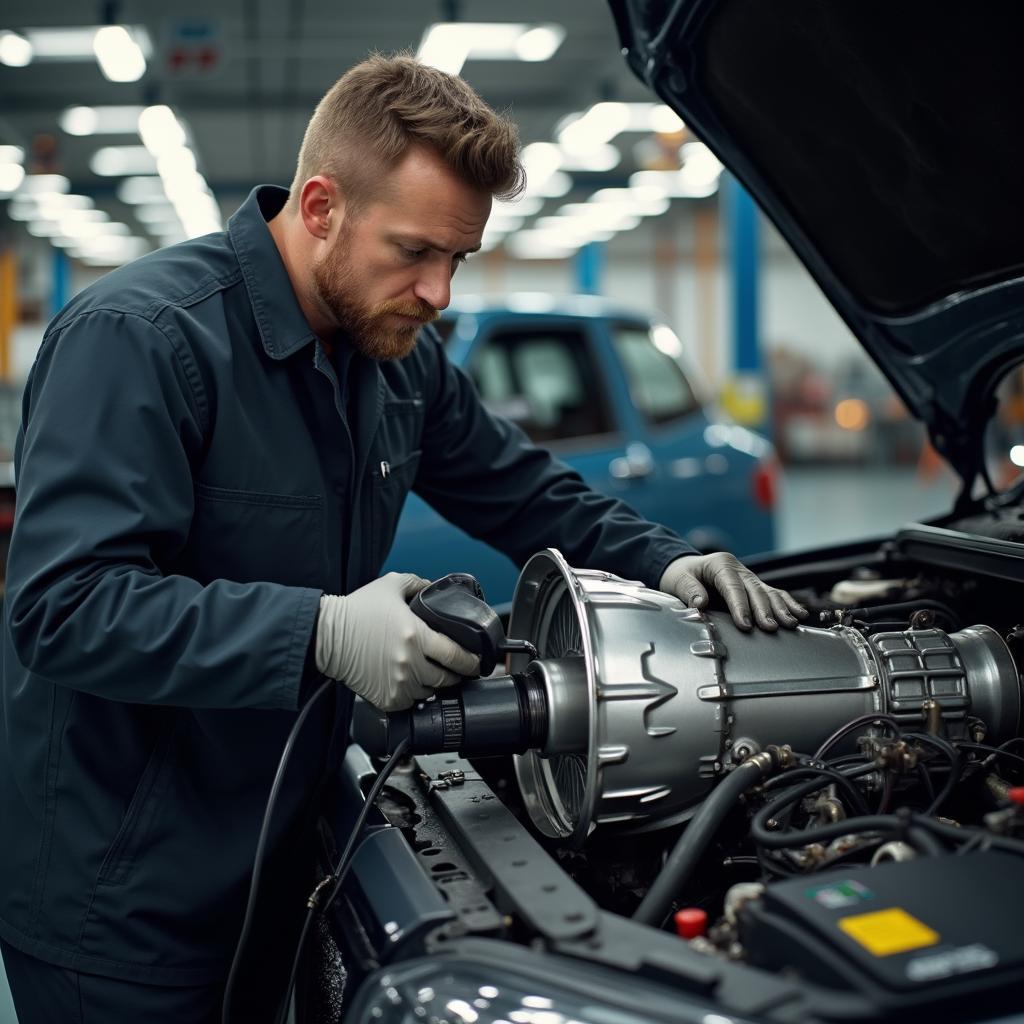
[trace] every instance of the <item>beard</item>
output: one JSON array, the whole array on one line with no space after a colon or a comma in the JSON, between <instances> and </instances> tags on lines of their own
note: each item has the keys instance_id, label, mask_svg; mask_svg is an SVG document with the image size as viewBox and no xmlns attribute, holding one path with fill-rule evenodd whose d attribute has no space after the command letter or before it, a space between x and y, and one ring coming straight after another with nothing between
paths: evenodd
<instances>
[{"instance_id":1,"label":"beard","mask_svg":"<svg viewBox=\"0 0 1024 1024\"><path fill-rule=\"evenodd\" d=\"M378 361L404 358L413 350L421 326L437 319L440 313L428 303L417 301L390 300L374 304L366 304L358 298L363 286L358 280L351 254L351 236L343 227L334 247L312 266L312 276L317 295L333 316L340 330L346 334L356 350L367 357ZM389 325L388 318L394 315L413 318L417 323L404 326Z\"/></svg>"}]
</instances>

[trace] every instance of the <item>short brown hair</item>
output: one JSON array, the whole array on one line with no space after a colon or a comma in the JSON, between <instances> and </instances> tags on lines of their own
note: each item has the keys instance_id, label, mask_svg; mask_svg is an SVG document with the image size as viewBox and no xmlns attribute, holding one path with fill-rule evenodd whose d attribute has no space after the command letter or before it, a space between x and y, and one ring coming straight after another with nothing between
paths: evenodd
<instances>
[{"instance_id":1,"label":"short brown hair","mask_svg":"<svg viewBox=\"0 0 1024 1024\"><path fill-rule=\"evenodd\" d=\"M299 154L291 198L295 202L304 183L319 173L334 179L348 201L358 206L369 199L382 170L391 169L413 144L430 146L462 180L500 199L511 199L525 188L525 172L518 155L518 132L515 124L489 107L463 79L422 64L406 53L387 56L376 53L347 71L323 97L310 119Z\"/></svg>"}]
</instances>

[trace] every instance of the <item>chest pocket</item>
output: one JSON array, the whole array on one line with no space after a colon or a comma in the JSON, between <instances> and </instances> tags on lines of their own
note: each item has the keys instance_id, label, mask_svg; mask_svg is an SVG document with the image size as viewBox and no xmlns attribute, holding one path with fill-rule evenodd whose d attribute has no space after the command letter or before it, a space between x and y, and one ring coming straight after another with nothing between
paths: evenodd
<instances>
[{"instance_id":1,"label":"chest pocket","mask_svg":"<svg viewBox=\"0 0 1024 1024\"><path fill-rule=\"evenodd\" d=\"M319 587L325 573L323 498L317 495L301 496L245 491L216 487L200 483L196 488L195 512L190 539L191 574L204 584L216 579L225 579L243 583L265 581L292 586Z\"/></svg>"},{"instance_id":2,"label":"chest pocket","mask_svg":"<svg viewBox=\"0 0 1024 1024\"><path fill-rule=\"evenodd\" d=\"M404 502L414 483L422 454L421 450L415 450L402 456L396 461L381 460L372 470L372 499L371 542L376 566L378 570L385 560L393 542Z\"/></svg>"}]
</instances>

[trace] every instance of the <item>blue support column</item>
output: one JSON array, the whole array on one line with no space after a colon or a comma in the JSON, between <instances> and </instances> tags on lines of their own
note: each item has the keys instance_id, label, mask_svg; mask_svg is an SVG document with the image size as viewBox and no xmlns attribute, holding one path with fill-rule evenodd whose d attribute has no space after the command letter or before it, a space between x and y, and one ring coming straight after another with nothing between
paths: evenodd
<instances>
[{"instance_id":1,"label":"blue support column","mask_svg":"<svg viewBox=\"0 0 1024 1024\"><path fill-rule=\"evenodd\" d=\"M766 384L760 343L759 322L759 237L758 210L752 198L730 174L723 177L722 205L726 226L730 264L733 335L733 368L723 396L726 407L737 420L748 425L763 425L766 419Z\"/></svg>"},{"instance_id":2,"label":"blue support column","mask_svg":"<svg viewBox=\"0 0 1024 1024\"><path fill-rule=\"evenodd\" d=\"M55 316L67 303L69 299L70 283L70 264L67 255L61 248L53 247L51 306L51 315Z\"/></svg>"},{"instance_id":3,"label":"blue support column","mask_svg":"<svg viewBox=\"0 0 1024 1024\"><path fill-rule=\"evenodd\" d=\"M590 242L585 245L577 252L574 263L577 293L601 295L605 255L605 244L601 242Z\"/></svg>"}]
</instances>

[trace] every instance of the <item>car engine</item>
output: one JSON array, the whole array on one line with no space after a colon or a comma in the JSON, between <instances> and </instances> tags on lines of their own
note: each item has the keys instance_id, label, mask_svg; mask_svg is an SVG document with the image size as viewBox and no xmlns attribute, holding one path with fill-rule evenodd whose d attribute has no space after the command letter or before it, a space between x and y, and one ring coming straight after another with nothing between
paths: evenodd
<instances>
[{"instance_id":1,"label":"car engine","mask_svg":"<svg viewBox=\"0 0 1024 1024\"><path fill-rule=\"evenodd\" d=\"M826 565L806 568L812 586L796 591L820 624L770 634L739 631L726 612L689 609L668 595L603 572L572 569L551 549L533 556L520 577L508 629L507 669L386 721L366 706L357 712L354 733L369 753L385 754L404 735L417 755L459 753L443 760L477 776L600 910L684 941L691 952L716 963L795 978L806 993L799 1019L866 1019L929 1012L968 1021L979 1005L1013 1008L1024 983L1024 938L1006 908L1024 898L1024 767L1018 627L999 580L984 592L970 572L931 573L903 561L904 576L889 578L868 557L843 574ZM448 785L426 755L418 759L421 780L435 770L427 788ZM424 841L399 813L414 843Z\"/></svg>"}]
</instances>

